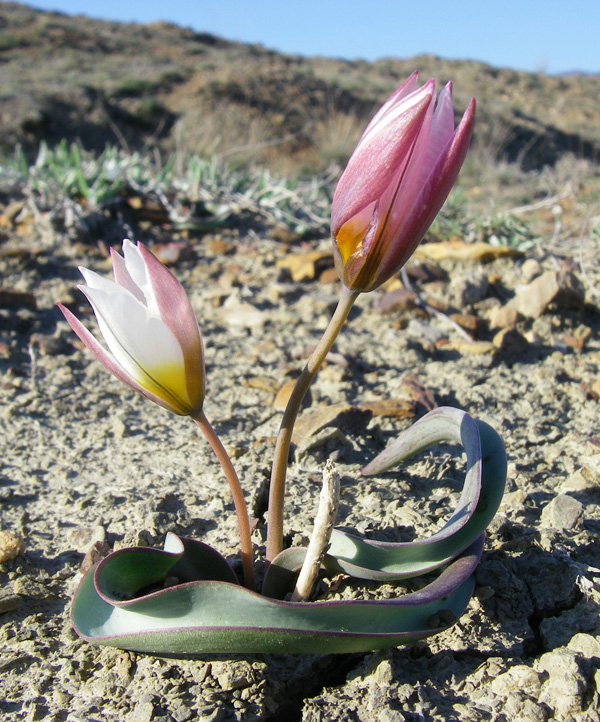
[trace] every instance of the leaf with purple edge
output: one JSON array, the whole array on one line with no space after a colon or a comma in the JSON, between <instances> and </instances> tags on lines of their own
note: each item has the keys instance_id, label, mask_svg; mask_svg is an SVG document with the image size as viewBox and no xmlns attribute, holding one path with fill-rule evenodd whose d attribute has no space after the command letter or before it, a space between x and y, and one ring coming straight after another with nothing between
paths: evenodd
<instances>
[{"instance_id":1,"label":"leaf with purple edge","mask_svg":"<svg viewBox=\"0 0 600 722\"><path fill-rule=\"evenodd\" d=\"M389 600L352 600L294 603L270 599L227 581L190 581L127 599L132 587L124 578L125 589L116 588L119 569L131 570L140 559L147 568L147 579L140 574L136 582L156 584L162 575L168 575L190 551L195 557L191 566L196 566L205 555L209 564L215 564L215 551L204 545L182 543L185 548L181 557L168 551L153 550L157 554L147 554L148 549L138 548L120 550L103 560L85 576L75 597L72 613L73 624L78 634L90 642L136 651L159 654L193 655L209 653L306 653L313 654L359 652L395 646L417 640L447 628L463 613L473 590L473 572L480 558L483 542L482 536L473 545L454 561L432 582L418 591ZM153 559L160 574L148 564Z\"/></svg>"},{"instance_id":2,"label":"leaf with purple edge","mask_svg":"<svg viewBox=\"0 0 600 722\"><path fill-rule=\"evenodd\" d=\"M359 578L379 580L391 580L420 575L443 566L471 544L485 529L498 509L504 490L506 475L506 456L503 444L497 433L486 423L472 418L461 410L449 407L440 407L429 413L400 435L394 442L363 469L363 474L370 475L389 470L400 462L438 442L451 441L463 444L467 458L467 468L463 490L457 508L443 528L430 537L408 543L390 543L367 540L334 528L325 565Z\"/></svg>"}]
</instances>

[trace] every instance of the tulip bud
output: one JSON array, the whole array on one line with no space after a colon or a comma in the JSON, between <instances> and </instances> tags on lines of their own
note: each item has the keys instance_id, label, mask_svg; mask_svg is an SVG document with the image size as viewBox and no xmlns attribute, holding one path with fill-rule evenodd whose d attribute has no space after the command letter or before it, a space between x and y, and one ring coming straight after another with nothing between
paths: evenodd
<instances>
[{"instance_id":1,"label":"tulip bud","mask_svg":"<svg viewBox=\"0 0 600 722\"><path fill-rule=\"evenodd\" d=\"M114 282L84 268L79 268L87 285L78 286L92 306L101 333L108 347L108 352L68 309L58 304L65 317L79 338L105 367L119 379L144 396L178 415L194 415L201 411L205 392L205 376L203 346L196 318L184 289L170 271L142 244L135 245L128 240L123 240L123 257L112 251Z\"/></svg>"},{"instance_id":2,"label":"tulip bud","mask_svg":"<svg viewBox=\"0 0 600 722\"><path fill-rule=\"evenodd\" d=\"M464 161L474 124L475 100L471 100L459 124L455 130L450 83L442 90L436 103L435 83L432 79L417 89L417 73L413 73L387 101L369 123L338 183L332 203L331 228L336 267L343 284L352 291L368 292L380 286L403 266L414 251L445 201Z\"/></svg>"}]
</instances>

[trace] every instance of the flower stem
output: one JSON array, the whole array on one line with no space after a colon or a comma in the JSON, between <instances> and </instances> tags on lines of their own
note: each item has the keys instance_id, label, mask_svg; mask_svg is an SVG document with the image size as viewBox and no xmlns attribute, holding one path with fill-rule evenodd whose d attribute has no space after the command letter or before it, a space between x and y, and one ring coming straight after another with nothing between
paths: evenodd
<instances>
[{"instance_id":1,"label":"flower stem","mask_svg":"<svg viewBox=\"0 0 600 722\"><path fill-rule=\"evenodd\" d=\"M342 291L335 311L321 339L313 351L292 392L283 416L276 444L272 470L269 495L266 559L269 564L282 549L283 543L283 513L286 473L293 428L304 397L320 366L336 339L359 293L342 286Z\"/></svg>"},{"instance_id":2,"label":"flower stem","mask_svg":"<svg viewBox=\"0 0 600 722\"><path fill-rule=\"evenodd\" d=\"M236 472L230 458L216 433L204 414L202 409L198 414L192 417L204 435L214 452L228 481L232 495L237 518L245 586L253 591L255 586L254 577L253 554L249 517L242 489Z\"/></svg>"}]
</instances>

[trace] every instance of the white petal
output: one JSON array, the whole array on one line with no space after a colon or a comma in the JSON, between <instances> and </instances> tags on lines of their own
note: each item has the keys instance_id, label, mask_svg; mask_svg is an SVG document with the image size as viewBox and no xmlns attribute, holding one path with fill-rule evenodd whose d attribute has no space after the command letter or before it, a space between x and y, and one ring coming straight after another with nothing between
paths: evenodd
<instances>
[{"instance_id":1,"label":"white petal","mask_svg":"<svg viewBox=\"0 0 600 722\"><path fill-rule=\"evenodd\" d=\"M123 257L116 252L111 253L111 258L113 266L113 273L114 279L117 284L130 291L140 302L145 303L145 297L141 290L135 284L128 271Z\"/></svg>"},{"instance_id":2,"label":"white petal","mask_svg":"<svg viewBox=\"0 0 600 722\"><path fill-rule=\"evenodd\" d=\"M113 288L108 291L97 288L82 288L93 307L100 330L111 352L123 369L142 385L147 386L148 376L157 383L179 391L185 384L184 361L182 350L173 333L160 319L152 315L148 308L137 300L131 293L111 282Z\"/></svg>"},{"instance_id":3,"label":"white petal","mask_svg":"<svg viewBox=\"0 0 600 722\"><path fill-rule=\"evenodd\" d=\"M143 262L140 252L136 245L128 239L124 239L122 245L123 255L128 271L133 279L140 287L147 283L147 275L145 265Z\"/></svg>"},{"instance_id":4,"label":"white petal","mask_svg":"<svg viewBox=\"0 0 600 722\"><path fill-rule=\"evenodd\" d=\"M113 280L100 275L95 272L83 267L79 267L79 270L83 277L87 286L92 289L100 289L109 293L120 288Z\"/></svg>"},{"instance_id":5,"label":"white petal","mask_svg":"<svg viewBox=\"0 0 600 722\"><path fill-rule=\"evenodd\" d=\"M139 250L131 241L125 239L123 242L123 251L126 268L131 278L144 296L146 304L155 316L160 316L148 276L147 269Z\"/></svg>"}]
</instances>

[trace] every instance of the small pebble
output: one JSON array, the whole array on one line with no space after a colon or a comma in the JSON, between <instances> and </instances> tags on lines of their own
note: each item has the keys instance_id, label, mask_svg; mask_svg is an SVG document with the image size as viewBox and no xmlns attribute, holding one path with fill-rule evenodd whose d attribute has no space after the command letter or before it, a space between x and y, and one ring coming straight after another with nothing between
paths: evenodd
<instances>
[{"instance_id":1,"label":"small pebble","mask_svg":"<svg viewBox=\"0 0 600 722\"><path fill-rule=\"evenodd\" d=\"M507 306L500 306L492 309L490 315L490 329L499 329L513 327L516 323L518 318L518 314L516 310Z\"/></svg>"},{"instance_id":2,"label":"small pebble","mask_svg":"<svg viewBox=\"0 0 600 722\"><path fill-rule=\"evenodd\" d=\"M22 537L15 533L7 530L3 531L0 531L0 564L16 558L17 556L25 551L25 543Z\"/></svg>"},{"instance_id":3,"label":"small pebble","mask_svg":"<svg viewBox=\"0 0 600 722\"><path fill-rule=\"evenodd\" d=\"M534 258L529 258L524 261L521 267L521 272L523 276L527 282L531 282L535 278L541 274L542 270L540 263Z\"/></svg>"},{"instance_id":4,"label":"small pebble","mask_svg":"<svg viewBox=\"0 0 600 722\"><path fill-rule=\"evenodd\" d=\"M567 494L559 494L546 505L542 511L541 520L543 525L549 527L556 529L571 529L576 526L581 516L583 509L583 505L575 498Z\"/></svg>"}]
</instances>

